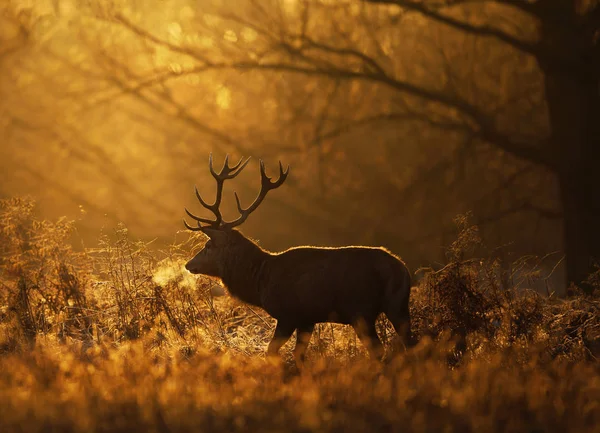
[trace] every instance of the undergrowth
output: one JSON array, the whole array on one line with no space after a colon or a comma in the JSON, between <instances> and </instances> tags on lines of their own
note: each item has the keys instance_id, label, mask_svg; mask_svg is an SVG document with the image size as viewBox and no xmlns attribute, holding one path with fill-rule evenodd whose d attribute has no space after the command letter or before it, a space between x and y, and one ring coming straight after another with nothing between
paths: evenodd
<instances>
[{"instance_id":1,"label":"undergrowth","mask_svg":"<svg viewBox=\"0 0 600 433\"><path fill-rule=\"evenodd\" d=\"M228 296L215 296L217 282L188 274L182 266L203 239L193 235L163 251L133 239L123 225L101 236L98 247L77 252L69 244L75 226L64 218L54 222L36 220L32 200L16 198L0 202L0 431L500 431L600 431L600 297L581 294L562 300L549 293L540 294L515 283L513 268L523 266L525 258L508 264L493 256L473 258L482 245L475 227L465 218L458 219L459 237L448 249L448 263L439 270L422 270L423 278L413 290L411 305L413 331L420 344L407 352L397 353L392 326L382 317L378 329L391 355L385 364L371 360L351 328L332 324L319 324L310 343L306 364L291 374L289 346L283 346L284 361L265 357L265 350L274 330L274 320L260 310L245 305ZM597 284L598 275L591 275L590 282Z\"/></svg>"}]
</instances>

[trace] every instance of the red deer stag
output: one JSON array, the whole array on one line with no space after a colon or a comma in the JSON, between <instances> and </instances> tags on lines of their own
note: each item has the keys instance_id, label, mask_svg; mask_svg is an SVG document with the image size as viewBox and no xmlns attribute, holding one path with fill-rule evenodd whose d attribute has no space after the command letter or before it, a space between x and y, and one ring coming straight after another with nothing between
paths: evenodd
<instances>
[{"instance_id":1,"label":"red deer stag","mask_svg":"<svg viewBox=\"0 0 600 433\"><path fill-rule=\"evenodd\" d=\"M197 217L186 209L186 213L198 223L196 228L183 221L189 230L200 231L209 238L203 249L184 266L193 274L201 274L220 278L232 295L249 304L260 307L277 320L274 336L268 347L268 354L275 354L297 329L296 357L303 358L305 348L315 325L320 322L334 322L353 325L362 341L370 348L372 356L383 356L383 347L377 336L375 322L380 313L385 313L407 346L411 340L409 301L411 282L410 273L403 262L384 248L356 246L326 248L305 246L291 248L278 254L266 251L234 228L242 224L261 203L269 191L280 187L287 178L289 167L284 171L280 161L278 180L273 182L266 174L264 162L260 160L261 190L250 207L243 208L236 192L234 194L240 216L233 221L225 222L219 208L221 202L224 182L237 176L248 165L249 158L229 167L227 156L219 174L213 170L212 154L209 159L209 169L217 184L214 204L205 203L196 187L196 195L202 206L214 213L214 220Z\"/></svg>"}]
</instances>

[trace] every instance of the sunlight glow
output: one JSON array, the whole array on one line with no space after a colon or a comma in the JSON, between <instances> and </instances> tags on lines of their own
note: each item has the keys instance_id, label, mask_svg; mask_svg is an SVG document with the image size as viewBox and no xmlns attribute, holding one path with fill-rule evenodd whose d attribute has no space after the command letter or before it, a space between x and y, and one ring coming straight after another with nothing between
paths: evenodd
<instances>
[{"instance_id":1,"label":"sunlight glow","mask_svg":"<svg viewBox=\"0 0 600 433\"><path fill-rule=\"evenodd\" d=\"M169 68L173 73L177 74L181 74L182 72L182 66L178 63L171 63L169 64Z\"/></svg>"},{"instance_id":2,"label":"sunlight glow","mask_svg":"<svg viewBox=\"0 0 600 433\"><path fill-rule=\"evenodd\" d=\"M187 20L192 19L195 15L194 9L189 6L185 6L180 10L179 17L183 20Z\"/></svg>"},{"instance_id":3,"label":"sunlight glow","mask_svg":"<svg viewBox=\"0 0 600 433\"><path fill-rule=\"evenodd\" d=\"M182 29L180 24L176 22L173 22L168 25L168 31L169 35L173 41L178 41L181 39L182 35Z\"/></svg>"},{"instance_id":4,"label":"sunlight glow","mask_svg":"<svg viewBox=\"0 0 600 433\"><path fill-rule=\"evenodd\" d=\"M258 33L254 30L250 28L247 27L241 30L241 35L242 39L246 42L252 42L256 40L258 36Z\"/></svg>"},{"instance_id":5,"label":"sunlight glow","mask_svg":"<svg viewBox=\"0 0 600 433\"><path fill-rule=\"evenodd\" d=\"M218 106L222 109L227 109L230 107L231 101L231 91L226 87L222 86L217 90L216 97L216 102Z\"/></svg>"},{"instance_id":6,"label":"sunlight glow","mask_svg":"<svg viewBox=\"0 0 600 433\"><path fill-rule=\"evenodd\" d=\"M228 29L228 30L225 31L223 38L228 41L234 43L238 41L238 38L236 34L233 30Z\"/></svg>"}]
</instances>

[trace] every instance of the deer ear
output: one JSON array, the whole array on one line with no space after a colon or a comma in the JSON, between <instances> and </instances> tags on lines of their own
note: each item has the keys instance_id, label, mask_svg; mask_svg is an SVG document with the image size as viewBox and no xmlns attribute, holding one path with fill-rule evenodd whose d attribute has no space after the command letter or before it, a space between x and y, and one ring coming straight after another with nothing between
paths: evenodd
<instances>
[{"instance_id":1,"label":"deer ear","mask_svg":"<svg viewBox=\"0 0 600 433\"><path fill-rule=\"evenodd\" d=\"M221 230L208 227L202 229L202 232L207 236L217 245L223 244L225 241L227 236L225 232Z\"/></svg>"}]
</instances>

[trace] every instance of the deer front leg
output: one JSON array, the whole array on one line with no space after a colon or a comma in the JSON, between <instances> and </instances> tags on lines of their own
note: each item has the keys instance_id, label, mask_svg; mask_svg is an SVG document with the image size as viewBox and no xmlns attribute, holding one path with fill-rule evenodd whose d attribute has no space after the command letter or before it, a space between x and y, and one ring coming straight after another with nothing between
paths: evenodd
<instances>
[{"instance_id":1,"label":"deer front leg","mask_svg":"<svg viewBox=\"0 0 600 433\"><path fill-rule=\"evenodd\" d=\"M372 359L382 360L384 353L384 347L376 331L375 320L358 320L353 326L358 336L363 344L369 352Z\"/></svg>"},{"instance_id":2,"label":"deer front leg","mask_svg":"<svg viewBox=\"0 0 600 433\"><path fill-rule=\"evenodd\" d=\"M293 326L287 325L278 320L273 338L269 344L267 351L267 355L277 355L279 350L292 335L295 329Z\"/></svg>"},{"instance_id":3,"label":"deer front leg","mask_svg":"<svg viewBox=\"0 0 600 433\"><path fill-rule=\"evenodd\" d=\"M303 364L305 359L305 353L315 326L314 324L310 324L304 326L298 327L297 332L297 338L296 345L294 351L295 359L297 363Z\"/></svg>"}]
</instances>

